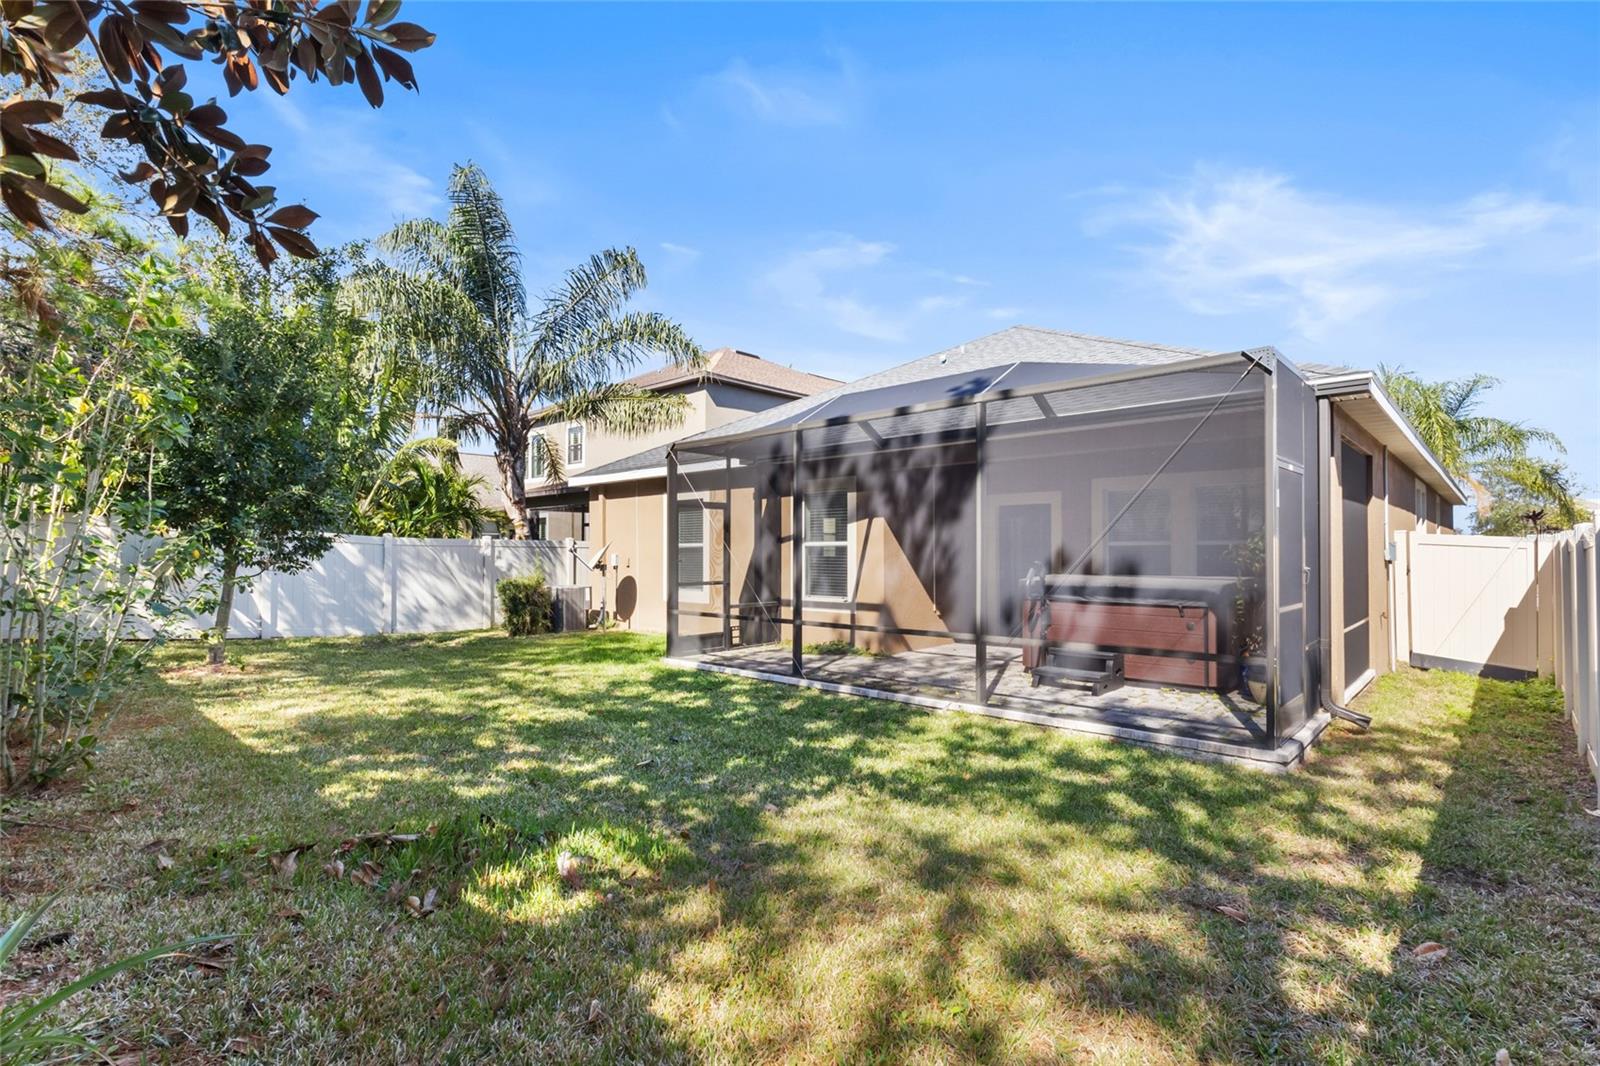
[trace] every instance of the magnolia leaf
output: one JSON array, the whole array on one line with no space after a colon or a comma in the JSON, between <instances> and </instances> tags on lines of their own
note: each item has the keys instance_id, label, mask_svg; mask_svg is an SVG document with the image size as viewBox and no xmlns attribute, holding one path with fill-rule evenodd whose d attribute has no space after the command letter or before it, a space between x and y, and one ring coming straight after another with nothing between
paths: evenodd
<instances>
[{"instance_id":1,"label":"magnolia leaf","mask_svg":"<svg viewBox=\"0 0 1600 1066\"><path fill-rule=\"evenodd\" d=\"M345 873L345 865L342 860L336 858L323 865L322 869L331 879L339 880L343 878Z\"/></svg>"},{"instance_id":2,"label":"magnolia leaf","mask_svg":"<svg viewBox=\"0 0 1600 1066\"><path fill-rule=\"evenodd\" d=\"M1437 942L1429 941L1418 945L1412 949L1411 953L1413 957L1422 962L1431 964L1441 961L1448 956L1449 949Z\"/></svg>"},{"instance_id":3,"label":"magnolia leaf","mask_svg":"<svg viewBox=\"0 0 1600 1066\"><path fill-rule=\"evenodd\" d=\"M1239 924L1246 924L1248 919L1247 915L1242 909L1226 904L1219 904L1214 909L1219 913L1229 918Z\"/></svg>"},{"instance_id":4,"label":"magnolia leaf","mask_svg":"<svg viewBox=\"0 0 1600 1066\"><path fill-rule=\"evenodd\" d=\"M403 51L414 52L430 46L437 36L416 23L400 22L388 26L380 33L386 42Z\"/></svg>"},{"instance_id":5,"label":"magnolia leaf","mask_svg":"<svg viewBox=\"0 0 1600 1066\"><path fill-rule=\"evenodd\" d=\"M264 220L268 224L288 227L295 229L303 229L319 217L317 213L302 205L288 205L275 211ZM417 838L416 834L412 834L406 839L413 840ZM389 839L399 841L400 837L391 835Z\"/></svg>"}]
</instances>

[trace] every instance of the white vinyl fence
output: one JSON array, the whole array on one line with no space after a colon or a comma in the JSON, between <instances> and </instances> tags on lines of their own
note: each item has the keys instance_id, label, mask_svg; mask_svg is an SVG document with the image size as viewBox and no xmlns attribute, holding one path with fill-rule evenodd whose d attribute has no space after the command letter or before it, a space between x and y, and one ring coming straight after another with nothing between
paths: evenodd
<instances>
[{"instance_id":1,"label":"white vinyl fence","mask_svg":"<svg viewBox=\"0 0 1600 1066\"><path fill-rule=\"evenodd\" d=\"M1600 557L1596 550L1596 528L1591 524L1559 536L1552 557L1556 605L1555 678L1564 695L1564 703L1576 731L1579 750L1600 787L1600 576Z\"/></svg>"},{"instance_id":2,"label":"white vinyl fence","mask_svg":"<svg viewBox=\"0 0 1600 1066\"><path fill-rule=\"evenodd\" d=\"M1507 537L1406 534L1399 541L1395 629L1398 656L1417 666L1456 669L1497 676L1552 676L1562 691L1581 754L1600 787L1600 629L1595 526L1586 525L1570 531L1536 537Z\"/></svg>"},{"instance_id":3,"label":"white vinyl fence","mask_svg":"<svg viewBox=\"0 0 1600 1066\"><path fill-rule=\"evenodd\" d=\"M296 637L426 633L488 628L499 623L495 586L500 579L541 573L554 585L581 583L577 560L585 546L553 541L513 541L495 538L447 539L341 536L327 553L305 570L292 574L267 571L236 596L229 626L229 637Z\"/></svg>"}]
</instances>

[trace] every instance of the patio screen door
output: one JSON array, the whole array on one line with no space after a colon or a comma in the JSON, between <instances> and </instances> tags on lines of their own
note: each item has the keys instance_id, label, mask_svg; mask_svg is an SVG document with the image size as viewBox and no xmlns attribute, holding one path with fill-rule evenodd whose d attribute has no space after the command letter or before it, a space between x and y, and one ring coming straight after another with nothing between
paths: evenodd
<instances>
[{"instance_id":1,"label":"patio screen door","mask_svg":"<svg viewBox=\"0 0 1600 1066\"><path fill-rule=\"evenodd\" d=\"M1340 463L1342 498L1342 561L1344 684L1347 688L1370 669L1370 634L1368 580L1369 559L1367 517L1372 485L1372 461L1370 456L1346 442L1341 442Z\"/></svg>"}]
</instances>

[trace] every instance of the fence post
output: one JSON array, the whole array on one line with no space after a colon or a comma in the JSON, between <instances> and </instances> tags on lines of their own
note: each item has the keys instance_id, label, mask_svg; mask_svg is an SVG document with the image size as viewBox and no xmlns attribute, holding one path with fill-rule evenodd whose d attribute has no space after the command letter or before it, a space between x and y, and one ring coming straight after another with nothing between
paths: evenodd
<instances>
[{"instance_id":1,"label":"fence post","mask_svg":"<svg viewBox=\"0 0 1600 1066\"><path fill-rule=\"evenodd\" d=\"M393 634L397 626L397 548L393 534L384 532L381 539L382 585L381 616L379 620L379 632L385 634Z\"/></svg>"},{"instance_id":2,"label":"fence post","mask_svg":"<svg viewBox=\"0 0 1600 1066\"><path fill-rule=\"evenodd\" d=\"M485 576L487 628L494 628L496 624L496 597L495 593L496 553L495 538L487 535L480 538L481 554Z\"/></svg>"}]
</instances>

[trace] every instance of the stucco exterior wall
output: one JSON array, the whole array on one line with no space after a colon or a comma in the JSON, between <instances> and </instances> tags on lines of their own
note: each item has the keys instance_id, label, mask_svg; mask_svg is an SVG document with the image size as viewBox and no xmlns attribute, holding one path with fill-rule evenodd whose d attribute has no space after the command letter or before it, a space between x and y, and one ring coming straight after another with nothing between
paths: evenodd
<instances>
[{"instance_id":1,"label":"stucco exterior wall","mask_svg":"<svg viewBox=\"0 0 1600 1066\"><path fill-rule=\"evenodd\" d=\"M1333 404L1334 454L1324 457L1333 505L1329 516L1330 552L1334 570L1330 583L1331 689L1337 697L1358 680L1347 672L1343 636L1347 614L1342 579L1344 563L1342 489L1338 445L1345 441L1372 458L1372 496L1366 511L1368 575L1369 659L1375 676L1395 669L1395 616L1404 608L1395 601L1404 583L1404 573L1396 573L1395 553L1388 548L1402 531L1453 532L1452 526L1432 520L1442 516L1443 499L1409 467L1388 453L1387 449ZM1420 501L1424 512L1419 515L1417 486L1423 489Z\"/></svg>"}]
</instances>

